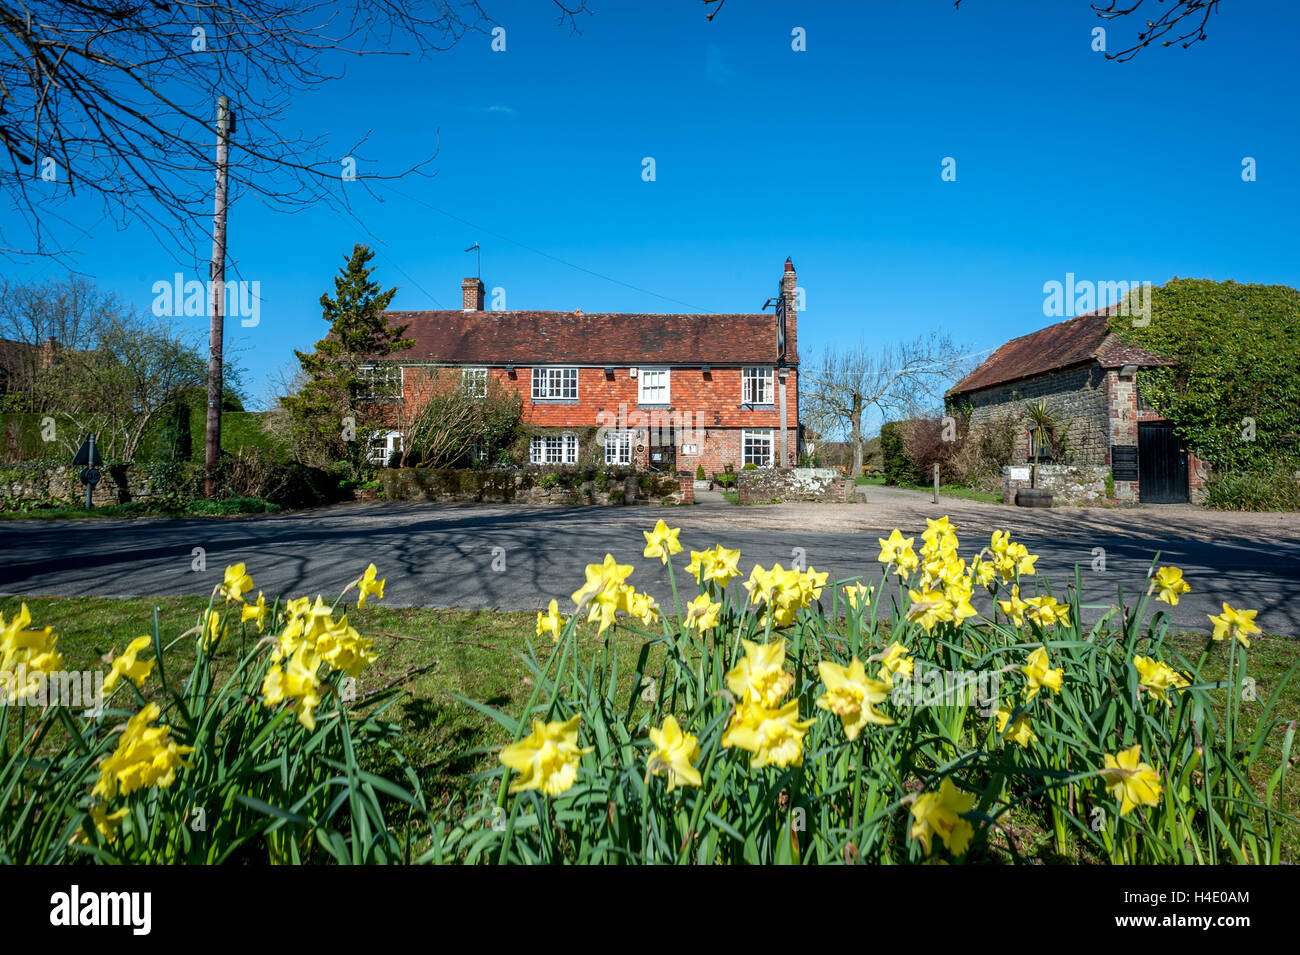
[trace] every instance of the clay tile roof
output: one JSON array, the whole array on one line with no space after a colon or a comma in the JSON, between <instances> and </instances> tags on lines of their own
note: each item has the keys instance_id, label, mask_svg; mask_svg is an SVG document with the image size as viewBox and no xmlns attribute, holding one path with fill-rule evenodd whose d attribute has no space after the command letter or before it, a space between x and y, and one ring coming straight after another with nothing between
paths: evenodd
<instances>
[{"instance_id":1,"label":"clay tile roof","mask_svg":"<svg viewBox=\"0 0 1300 955\"><path fill-rule=\"evenodd\" d=\"M509 364L684 364L775 363L778 357L775 314L695 314L595 313L543 311L438 311L396 311L385 313L394 326L408 325L405 335L416 343L409 351L395 355L396 360L498 365ZM798 362L793 350L786 356L789 363Z\"/></svg>"},{"instance_id":2,"label":"clay tile roof","mask_svg":"<svg viewBox=\"0 0 1300 955\"><path fill-rule=\"evenodd\" d=\"M1133 364L1146 367L1173 364L1170 360L1146 350L1123 342L1107 327L1114 305L1093 312L1072 318L1007 342L950 390L947 395L966 393L1094 361L1107 368Z\"/></svg>"}]
</instances>

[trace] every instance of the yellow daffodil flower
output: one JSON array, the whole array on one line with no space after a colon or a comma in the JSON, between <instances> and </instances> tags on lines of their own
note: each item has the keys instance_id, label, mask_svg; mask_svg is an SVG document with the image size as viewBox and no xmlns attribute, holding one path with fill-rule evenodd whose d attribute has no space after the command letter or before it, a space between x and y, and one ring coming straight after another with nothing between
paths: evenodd
<instances>
[{"instance_id":1,"label":"yellow daffodil flower","mask_svg":"<svg viewBox=\"0 0 1300 955\"><path fill-rule=\"evenodd\" d=\"M900 531L895 527L888 539L877 539L881 549L877 559L880 563L887 565L892 573L905 580L919 566L919 559L913 549L914 538L903 538Z\"/></svg>"},{"instance_id":2,"label":"yellow daffodil flower","mask_svg":"<svg viewBox=\"0 0 1300 955\"><path fill-rule=\"evenodd\" d=\"M906 616L907 620L920 623L928 634L938 622L948 622L952 621L951 606L941 590L908 590L911 605Z\"/></svg>"},{"instance_id":3,"label":"yellow daffodil flower","mask_svg":"<svg viewBox=\"0 0 1300 955\"><path fill-rule=\"evenodd\" d=\"M1000 706L996 715L996 726L997 732L1001 737L1005 732L1005 738L1027 748L1031 742L1036 742L1038 738L1032 729L1028 716L1023 713L1012 722L1010 732L1005 731L1013 710L1007 706Z\"/></svg>"},{"instance_id":4,"label":"yellow daffodil flower","mask_svg":"<svg viewBox=\"0 0 1300 955\"><path fill-rule=\"evenodd\" d=\"M151 636L142 635L131 642L124 651L110 663L110 672L104 679L102 690L105 695L111 693L123 676L132 681L140 688L151 673L156 661L137 661L137 655L152 644Z\"/></svg>"},{"instance_id":5,"label":"yellow daffodil flower","mask_svg":"<svg viewBox=\"0 0 1300 955\"><path fill-rule=\"evenodd\" d=\"M670 794L678 785L701 786L701 775L694 765L699 758L700 749L697 737L683 732L672 715L668 715L664 720L661 728L650 728L649 735L655 748L648 761L647 768L650 773L656 775L667 774L667 790Z\"/></svg>"},{"instance_id":6,"label":"yellow daffodil flower","mask_svg":"<svg viewBox=\"0 0 1300 955\"><path fill-rule=\"evenodd\" d=\"M346 615L326 628L317 638L312 649L318 658L333 669L341 671L352 677L358 676L364 668L375 661L378 656L372 652L373 641L361 636L359 632L349 624Z\"/></svg>"},{"instance_id":7,"label":"yellow daffodil flower","mask_svg":"<svg viewBox=\"0 0 1300 955\"><path fill-rule=\"evenodd\" d=\"M220 586L221 591L225 596L228 602L241 600L244 593L252 590L254 584L251 576L246 573L245 564L242 562L226 568L223 582Z\"/></svg>"},{"instance_id":8,"label":"yellow daffodil flower","mask_svg":"<svg viewBox=\"0 0 1300 955\"><path fill-rule=\"evenodd\" d=\"M1067 604L1059 603L1049 596L1029 598L1025 602L1030 608L1026 614L1029 619L1044 627L1060 624L1065 626L1069 626L1069 608Z\"/></svg>"},{"instance_id":9,"label":"yellow daffodil flower","mask_svg":"<svg viewBox=\"0 0 1300 955\"><path fill-rule=\"evenodd\" d=\"M1157 806L1162 789L1159 773L1151 766L1140 761L1141 749L1140 743L1115 755L1104 754L1105 767L1100 772L1104 779L1107 793L1112 794L1118 791L1121 802L1120 814L1125 815L1138 805Z\"/></svg>"},{"instance_id":10,"label":"yellow daffodil flower","mask_svg":"<svg viewBox=\"0 0 1300 955\"><path fill-rule=\"evenodd\" d=\"M124 807L112 813L108 813L106 807L101 803L90 808L90 816L95 828L108 844L116 840L118 830L128 813L128 808Z\"/></svg>"},{"instance_id":11,"label":"yellow daffodil flower","mask_svg":"<svg viewBox=\"0 0 1300 955\"><path fill-rule=\"evenodd\" d=\"M907 650L902 644L894 642L884 653L881 659L882 667L879 674L880 680L892 688L894 676L910 680L914 671L914 659L907 655Z\"/></svg>"},{"instance_id":12,"label":"yellow daffodil flower","mask_svg":"<svg viewBox=\"0 0 1300 955\"><path fill-rule=\"evenodd\" d=\"M962 794L953 784L950 778L944 777L938 792L923 793L913 805L911 811L914 821L909 833L911 837L920 839L927 855L932 851L932 836L938 835L950 852L958 856L965 853L974 834L973 824L961 817L972 810L977 802L974 794Z\"/></svg>"},{"instance_id":13,"label":"yellow daffodil flower","mask_svg":"<svg viewBox=\"0 0 1300 955\"><path fill-rule=\"evenodd\" d=\"M588 564L585 569L586 581L583 586L572 594L571 599L579 608L605 590L616 591L622 586L633 571L633 565L620 565L610 554L606 554L603 564Z\"/></svg>"},{"instance_id":14,"label":"yellow daffodil flower","mask_svg":"<svg viewBox=\"0 0 1300 955\"><path fill-rule=\"evenodd\" d=\"M760 644L742 639L745 655L725 676L729 689L740 704L754 704L771 709L778 708L781 700L793 685L795 677L783 669L785 658L785 639L778 639L768 644Z\"/></svg>"},{"instance_id":15,"label":"yellow daffodil flower","mask_svg":"<svg viewBox=\"0 0 1300 955\"><path fill-rule=\"evenodd\" d=\"M377 579L377 568L374 563L370 563L363 575L357 582L358 590L357 606L360 610L365 608L368 595L373 595L377 599L383 599L386 579Z\"/></svg>"},{"instance_id":16,"label":"yellow daffodil flower","mask_svg":"<svg viewBox=\"0 0 1300 955\"><path fill-rule=\"evenodd\" d=\"M660 557L664 565L668 563L670 556L681 552L683 548L678 539L680 528L668 528L665 522L660 518L652 531L642 533L646 540L643 556L647 558Z\"/></svg>"},{"instance_id":17,"label":"yellow daffodil flower","mask_svg":"<svg viewBox=\"0 0 1300 955\"><path fill-rule=\"evenodd\" d=\"M114 752L100 763L100 775L92 790L93 796L108 801L120 794L125 796L145 787L168 787L174 780L178 769L190 767L181 757L193 752L193 747L178 745L171 736L171 728L165 725L154 727L147 725L161 717L161 710L157 703L148 703L128 721Z\"/></svg>"},{"instance_id":18,"label":"yellow daffodil flower","mask_svg":"<svg viewBox=\"0 0 1300 955\"><path fill-rule=\"evenodd\" d=\"M889 699L890 687L887 683L867 678L862 662L854 656L848 668L829 661L819 661L818 669L827 692L816 701L818 707L830 711L839 717L845 734L853 742L866 725L892 725L894 721L889 717L874 710L873 705Z\"/></svg>"},{"instance_id":19,"label":"yellow daffodil flower","mask_svg":"<svg viewBox=\"0 0 1300 955\"><path fill-rule=\"evenodd\" d=\"M0 686L5 690L0 695L0 703L7 705L28 699L39 692L43 679L63 668L63 658L56 645L57 636L50 627L30 630L31 618L27 605L22 603L19 611L7 624L0 614Z\"/></svg>"},{"instance_id":20,"label":"yellow daffodil flower","mask_svg":"<svg viewBox=\"0 0 1300 955\"><path fill-rule=\"evenodd\" d=\"M264 628L264 623L267 612L267 604L261 591L259 591L257 601L253 603L246 603L241 609L241 622L252 620L256 621L258 631L262 632Z\"/></svg>"},{"instance_id":21,"label":"yellow daffodil flower","mask_svg":"<svg viewBox=\"0 0 1300 955\"><path fill-rule=\"evenodd\" d=\"M1151 586L1148 592L1159 591L1156 599L1175 607L1179 603L1179 595L1190 592L1190 585L1183 580L1183 570L1172 566L1158 568L1153 578Z\"/></svg>"},{"instance_id":22,"label":"yellow daffodil flower","mask_svg":"<svg viewBox=\"0 0 1300 955\"><path fill-rule=\"evenodd\" d=\"M843 588L847 600L852 609L856 611L869 607L874 589L860 583L855 585L850 585Z\"/></svg>"},{"instance_id":23,"label":"yellow daffodil flower","mask_svg":"<svg viewBox=\"0 0 1300 955\"><path fill-rule=\"evenodd\" d=\"M1063 668L1051 669L1046 648L1039 647L1028 656L1026 664L1021 668L1027 679L1026 700L1032 700L1041 688L1045 687L1057 693L1061 690L1063 678Z\"/></svg>"},{"instance_id":24,"label":"yellow daffodil flower","mask_svg":"<svg viewBox=\"0 0 1300 955\"><path fill-rule=\"evenodd\" d=\"M1173 701L1167 696L1168 690L1189 686L1189 682L1177 671L1162 661L1140 655L1134 657L1133 664L1138 672L1140 685L1150 691L1151 695L1172 707Z\"/></svg>"},{"instance_id":25,"label":"yellow daffodil flower","mask_svg":"<svg viewBox=\"0 0 1300 955\"><path fill-rule=\"evenodd\" d=\"M702 632L717 626L719 622L719 614L722 608L722 603L712 601L707 593L702 593L687 604L687 611L684 622L688 627Z\"/></svg>"},{"instance_id":26,"label":"yellow daffodil flower","mask_svg":"<svg viewBox=\"0 0 1300 955\"><path fill-rule=\"evenodd\" d=\"M578 747L578 729L581 717L575 716L568 720L547 722L533 720L531 733L526 737L505 747L499 755L500 763L520 775L508 788L511 794L531 789L539 789L552 797L560 795L574 785L582 755L591 751L594 747L582 748Z\"/></svg>"},{"instance_id":27,"label":"yellow daffodil flower","mask_svg":"<svg viewBox=\"0 0 1300 955\"><path fill-rule=\"evenodd\" d=\"M631 591L628 596L628 613L640 621L644 626L649 627L659 622L661 618L659 608L653 597L641 592Z\"/></svg>"},{"instance_id":28,"label":"yellow daffodil flower","mask_svg":"<svg viewBox=\"0 0 1300 955\"><path fill-rule=\"evenodd\" d=\"M261 688L263 705L272 706L292 699L298 720L309 732L316 729L315 710L320 701L321 682L318 676L319 660L313 650L305 644L300 644L286 661L272 665L265 677Z\"/></svg>"},{"instance_id":29,"label":"yellow daffodil flower","mask_svg":"<svg viewBox=\"0 0 1300 955\"><path fill-rule=\"evenodd\" d=\"M226 635L226 624L221 613L213 609L205 609L199 625L203 640L204 649L210 649L216 646Z\"/></svg>"},{"instance_id":30,"label":"yellow daffodil flower","mask_svg":"<svg viewBox=\"0 0 1300 955\"><path fill-rule=\"evenodd\" d=\"M545 634L549 633L553 643L558 643L564 623L558 612L558 602L555 598L549 601L547 613L537 612L536 636L540 637Z\"/></svg>"},{"instance_id":31,"label":"yellow daffodil flower","mask_svg":"<svg viewBox=\"0 0 1300 955\"><path fill-rule=\"evenodd\" d=\"M1233 636L1246 648L1250 647L1249 635L1263 632L1254 622L1258 610L1241 610L1233 608L1224 601L1222 614L1218 616L1207 615L1214 626L1212 637L1216 642Z\"/></svg>"},{"instance_id":32,"label":"yellow daffodil flower","mask_svg":"<svg viewBox=\"0 0 1300 955\"><path fill-rule=\"evenodd\" d=\"M997 601L1004 615L1018 627L1023 627L1025 610L1031 605L1020 598L1018 585L1013 585L1010 600L1001 600Z\"/></svg>"},{"instance_id":33,"label":"yellow daffodil flower","mask_svg":"<svg viewBox=\"0 0 1300 955\"><path fill-rule=\"evenodd\" d=\"M793 700L779 708L767 708L757 704L751 704L738 707L727 730L723 734L721 745L725 748L738 747L751 753L751 768L763 768L770 765L781 768L802 765L802 741L808 729L816 720L799 721L798 716L798 700Z\"/></svg>"}]
</instances>

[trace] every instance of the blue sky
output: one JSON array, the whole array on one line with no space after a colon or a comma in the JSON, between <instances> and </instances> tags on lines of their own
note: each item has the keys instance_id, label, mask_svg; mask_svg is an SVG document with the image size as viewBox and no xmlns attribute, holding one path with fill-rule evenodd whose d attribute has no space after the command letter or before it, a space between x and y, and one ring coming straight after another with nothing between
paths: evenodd
<instances>
[{"instance_id":1,"label":"blue sky","mask_svg":"<svg viewBox=\"0 0 1300 955\"><path fill-rule=\"evenodd\" d=\"M383 203L354 191L352 206L365 227L325 207L285 216L239 196L230 214L230 253L241 277L262 283L260 325L227 328L257 398L273 375L326 331L317 302L354 241L376 246L379 281L400 287L395 308L458 307L460 279L475 269L467 245L482 244L484 283L505 288L507 307L599 311L755 311L775 292L785 256L792 256L808 299L798 333L803 354L831 344L883 342L941 327L974 353L1045 325L1043 284L1054 279L1166 281L1174 275L1300 286L1295 222L1300 211L1300 145L1294 105L1300 74L1293 48L1300 21L1296 3L1229 1L1211 23L1209 40L1187 50L1154 48L1121 65L1091 50L1093 27L1107 25L1110 50L1127 47L1139 26L1132 17L1101 25L1084 0L966 0L959 12L946 0L805 4L731 0L711 23L697 0L592 0L578 36L559 26L549 3L484 0L484 7L506 30L506 52L493 52L487 35L471 35L448 54L351 60L346 77L294 102L291 127L328 135L341 151L369 130L370 170L395 171L426 156L440 137L435 176L376 186ZM140 226L120 235L104 224L76 243L77 268L147 309L153 283L176 272L175 256ZM4 269L11 278L53 277L60 269L41 263ZM1256 159L1258 181L1242 182L1242 159ZM943 157L956 159L956 182L940 179ZM806 52L791 50L793 28L806 30ZM656 181L642 181L642 159L655 159Z\"/></svg>"}]
</instances>

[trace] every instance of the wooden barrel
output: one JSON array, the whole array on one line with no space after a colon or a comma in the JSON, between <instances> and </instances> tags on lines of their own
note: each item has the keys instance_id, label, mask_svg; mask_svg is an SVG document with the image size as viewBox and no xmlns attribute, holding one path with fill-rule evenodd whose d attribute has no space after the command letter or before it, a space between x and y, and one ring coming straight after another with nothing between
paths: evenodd
<instances>
[{"instance_id":1,"label":"wooden barrel","mask_svg":"<svg viewBox=\"0 0 1300 955\"><path fill-rule=\"evenodd\" d=\"M1017 492L1016 505L1022 507L1039 507L1048 508L1052 506L1053 495L1051 491L1039 488L1022 488Z\"/></svg>"}]
</instances>

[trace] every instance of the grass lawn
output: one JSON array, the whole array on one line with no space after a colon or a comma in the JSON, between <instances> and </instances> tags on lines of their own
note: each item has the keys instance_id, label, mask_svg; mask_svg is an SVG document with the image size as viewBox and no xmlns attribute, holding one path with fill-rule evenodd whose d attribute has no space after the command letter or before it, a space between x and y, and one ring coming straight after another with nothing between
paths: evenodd
<instances>
[{"instance_id":1,"label":"grass lawn","mask_svg":"<svg viewBox=\"0 0 1300 955\"><path fill-rule=\"evenodd\" d=\"M963 485L941 484L939 488L940 496L953 497L998 504L1003 503L1001 494L971 488ZM879 476L861 476L856 479L856 486L885 486L884 478ZM902 488L929 492L933 490L932 485L924 485L912 483L896 485Z\"/></svg>"},{"instance_id":2,"label":"grass lawn","mask_svg":"<svg viewBox=\"0 0 1300 955\"><path fill-rule=\"evenodd\" d=\"M403 725L403 753L418 770L431 806L463 806L478 794L475 773L495 765L494 752L509 739L495 723L452 697L460 695L517 715L527 702L533 684L524 659L530 641L544 659L550 643L534 636L535 613L374 607L349 612L349 621L373 641L379 660L358 679L359 699L391 686L402 686L404 698L390 713ZM103 666L103 656L120 651L131 639L149 631L155 606L165 640L193 626L208 600L194 597L128 598L33 598L26 598L35 625L55 628L68 671ZM1252 641L1248 668L1261 702L1271 695L1297 660L1298 641L1283 637L1262 637ZM1211 681L1226 676L1226 644L1211 644L1203 634L1183 634L1174 638L1175 647L1192 662L1208 653L1203 676ZM644 636L619 626L613 632L612 647L620 676L619 698L631 700L633 672ZM168 652L168 676L180 681L188 672L193 660L193 646L186 640ZM1293 766L1279 804L1284 811L1300 814L1300 775ZM1300 680L1292 680L1286 688L1277 710L1291 719L1300 714ZM605 648L593 625L579 630L579 646L588 662ZM1288 826L1282 858L1300 862L1300 826ZM1267 766L1276 767L1285 728L1276 728L1269 738ZM19 609L19 598L0 598L0 612L9 617ZM1247 730L1261 705L1244 703L1240 712ZM217 654L232 663L239 651L237 637ZM645 673L656 674L662 659L652 651ZM1254 780L1262 794L1267 779ZM1047 844L1046 833L1036 833Z\"/></svg>"},{"instance_id":3,"label":"grass lawn","mask_svg":"<svg viewBox=\"0 0 1300 955\"><path fill-rule=\"evenodd\" d=\"M134 501L124 504L98 505L88 510L79 505L33 508L26 510L0 511L0 520L27 520L114 519L137 517L222 517L261 513L278 513L281 509L278 505L251 498L234 498L218 501L192 500L182 509L164 509L149 501Z\"/></svg>"}]
</instances>

